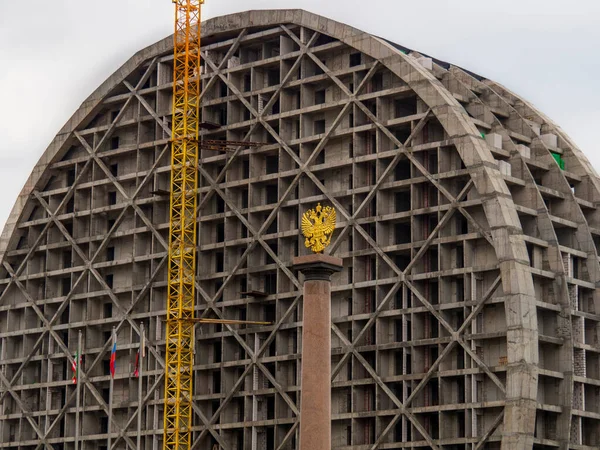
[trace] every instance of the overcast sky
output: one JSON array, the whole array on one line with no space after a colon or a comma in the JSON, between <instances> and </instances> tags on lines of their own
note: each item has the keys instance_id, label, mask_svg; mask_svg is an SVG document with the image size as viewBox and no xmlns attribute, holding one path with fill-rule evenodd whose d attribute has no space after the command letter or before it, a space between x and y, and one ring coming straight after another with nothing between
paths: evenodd
<instances>
[{"instance_id":1,"label":"overcast sky","mask_svg":"<svg viewBox=\"0 0 600 450\"><path fill-rule=\"evenodd\" d=\"M355 0L205 0L203 19L250 9L301 8L348 24L473 71L501 83L526 98L559 124L585 152L596 169L600 171L600 156L597 133L600 129L600 0L423 0L419 1L373 0L366 2ZM2 191L0 206L0 229L4 223L20 190L35 164L54 136L87 96L134 53L171 33L173 8L171 0L31 0L27 2L0 0L0 187Z\"/></svg>"}]
</instances>

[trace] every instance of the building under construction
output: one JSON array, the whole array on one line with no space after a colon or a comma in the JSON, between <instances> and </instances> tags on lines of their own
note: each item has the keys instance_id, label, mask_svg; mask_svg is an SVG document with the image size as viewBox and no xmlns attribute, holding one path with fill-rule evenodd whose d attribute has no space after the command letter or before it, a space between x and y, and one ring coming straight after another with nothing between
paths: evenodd
<instances>
[{"instance_id":1,"label":"building under construction","mask_svg":"<svg viewBox=\"0 0 600 450\"><path fill-rule=\"evenodd\" d=\"M195 335L193 449L293 450L298 447L303 281L291 266L292 257L307 253L298 227L302 214L319 202L337 208L338 225L328 251L344 260L344 270L332 278L332 449L596 449L600 444L600 298L596 287L600 280L600 179L583 154L559 127L520 96L484 77L337 22L300 10L250 11L209 20L202 26L202 101L203 139L260 142L260 147L202 148L199 166L197 292L197 317L272 322L268 325L197 324ZM78 109L42 155L15 204L0 243L0 450L162 449L163 430L173 48L171 36L137 53L106 81ZM117 337L115 380L109 371L113 326ZM72 382L71 365L80 358L77 385ZM144 327L146 356L137 356ZM76 356L81 331L83 357Z\"/></svg>"}]
</instances>

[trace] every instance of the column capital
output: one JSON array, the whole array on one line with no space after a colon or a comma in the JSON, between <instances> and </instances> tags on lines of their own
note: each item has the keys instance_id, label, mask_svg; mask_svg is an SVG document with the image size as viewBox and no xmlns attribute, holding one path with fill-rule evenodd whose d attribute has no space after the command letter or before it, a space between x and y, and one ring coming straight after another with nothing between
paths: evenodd
<instances>
[{"instance_id":1,"label":"column capital","mask_svg":"<svg viewBox=\"0 0 600 450\"><path fill-rule=\"evenodd\" d=\"M329 255L317 253L296 257L293 260L293 268L301 271L305 277L305 281L318 280L330 281L330 277L333 273L342 271L343 263L342 259Z\"/></svg>"}]
</instances>

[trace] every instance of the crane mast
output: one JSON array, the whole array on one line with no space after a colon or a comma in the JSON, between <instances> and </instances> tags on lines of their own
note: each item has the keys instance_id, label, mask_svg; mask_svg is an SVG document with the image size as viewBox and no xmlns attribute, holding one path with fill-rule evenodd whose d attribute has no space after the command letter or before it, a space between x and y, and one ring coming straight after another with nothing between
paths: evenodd
<instances>
[{"instance_id":1,"label":"crane mast","mask_svg":"<svg viewBox=\"0 0 600 450\"><path fill-rule=\"evenodd\" d=\"M164 427L164 450L189 450L191 443L194 347L193 334L194 324L197 222L196 217L198 182L200 95L201 6L205 0L173 0L175 7L173 100L172 109L170 218L166 339Z\"/></svg>"}]
</instances>

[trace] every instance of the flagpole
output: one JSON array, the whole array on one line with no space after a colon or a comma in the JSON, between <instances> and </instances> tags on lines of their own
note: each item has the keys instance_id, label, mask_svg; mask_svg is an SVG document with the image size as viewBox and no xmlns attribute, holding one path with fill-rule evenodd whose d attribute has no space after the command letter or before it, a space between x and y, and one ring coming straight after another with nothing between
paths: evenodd
<instances>
[{"instance_id":1,"label":"flagpole","mask_svg":"<svg viewBox=\"0 0 600 450\"><path fill-rule=\"evenodd\" d=\"M142 399L143 391L142 377L143 373L143 365L145 354L145 337L144 324L140 322L140 344L138 352L139 357L138 364L138 400L139 404L138 408L137 427L137 450L141 450L141 433L142 417L143 397Z\"/></svg>"},{"instance_id":2,"label":"flagpole","mask_svg":"<svg viewBox=\"0 0 600 450\"><path fill-rule=\"evenodd\" d=\"M81 356L82 348L82 332L83 331L79 330L78 337L78 348L76 358L77 369L76 374L77 379L76 386L76 413L75 436L75 444L74 449L77 450L79 449L80 432L80 376L79 378Z\"/></svg>"},{"instance_id":3,"label":"flagpole","mask_svg":"<svg viewBox=\"0 0 600 450\"><path fill-rule=\"evenodd\" d=\"M108 427L108 433L107 446L107 450L111 450L111 444L112 422L113 396L114 378L111 370L109 374L110 375L109 394L109 404ZM111 358L112 356L112 352L116 343L116 336L115 327L113 327L112 335Z\"/></svg>"}]
</instances>

